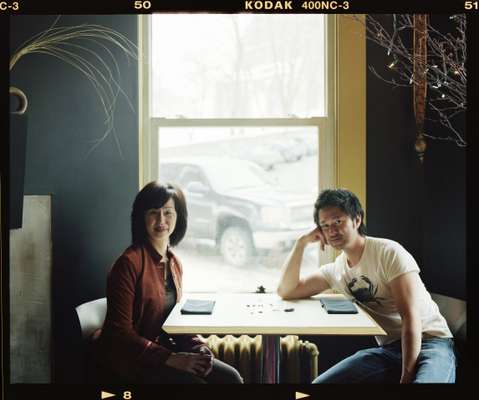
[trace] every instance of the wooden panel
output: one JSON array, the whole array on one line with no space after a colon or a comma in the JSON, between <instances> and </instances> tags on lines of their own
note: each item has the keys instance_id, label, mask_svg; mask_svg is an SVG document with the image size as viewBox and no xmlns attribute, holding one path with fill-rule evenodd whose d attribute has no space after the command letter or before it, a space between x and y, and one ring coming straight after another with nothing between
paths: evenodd
<instances>
[{"instance_id":1,"label":"wooden panel","mask_svg":"<svg viewBox=\"0 0 479 400\"><path fill-rule=\"evenodd\" d=\"M23 210L23 224L21 229L10 231L10 331L11 383L49 383L51 379L51 280L52 260L51 251L52 247L51 238L51 201L50 196L25 196Z\"/></svg>"}]
</instances>

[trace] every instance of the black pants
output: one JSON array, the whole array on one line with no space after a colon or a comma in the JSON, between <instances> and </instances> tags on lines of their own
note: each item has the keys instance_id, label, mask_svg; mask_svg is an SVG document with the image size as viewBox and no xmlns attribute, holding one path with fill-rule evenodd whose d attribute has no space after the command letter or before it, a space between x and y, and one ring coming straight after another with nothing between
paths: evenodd
<instances>
[{"instance_id":1,"label":"black pants","mask_svg":"<svg viewBox=\"0 0 479 400\"><path fill-rule=\"evenodd\" d=\"M205 377L201 377L185 371L181 371L167 366L163 366L156 371L146 371L142 374L141 383L152 384L168 383L175 384L240 384L244 382L238 371L228 364L214 358L213 363L213 367L210 373Z\"/></svg>"}]
</instances>

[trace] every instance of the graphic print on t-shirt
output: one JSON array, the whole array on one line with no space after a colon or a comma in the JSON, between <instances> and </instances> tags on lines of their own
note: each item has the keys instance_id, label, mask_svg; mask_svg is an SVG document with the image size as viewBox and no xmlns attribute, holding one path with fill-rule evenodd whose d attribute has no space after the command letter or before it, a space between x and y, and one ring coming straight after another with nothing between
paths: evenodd
<instances>
[{"instance_id":1,"label":"graphic print on t-shirt","mask_svg":"<svg viewBox=\"0 0 479 400\"><path fill-rule=\"evenodd\" d=\"M361 303L365 303L374 302L381 306L380 300L386 300L381 297L375 297L378 290L378 286L373 284L371 280L365 275L362 275L358 278L352 278L347 284L348 289L352 296L354 296L357 301Z\"/></svg>"}]
</instances>

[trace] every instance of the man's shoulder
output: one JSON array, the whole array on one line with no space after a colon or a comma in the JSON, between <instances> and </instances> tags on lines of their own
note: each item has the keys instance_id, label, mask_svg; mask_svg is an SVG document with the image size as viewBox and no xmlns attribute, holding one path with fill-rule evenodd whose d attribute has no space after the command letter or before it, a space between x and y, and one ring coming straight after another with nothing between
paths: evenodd
<instances>
[{"instance_id":1,"label":"man's shoulder","mask_svg":"<svg viewBox=\"0 0 479 400\"><path fill-rule=\"evenodd\" d=\"M373 248L370 254L375 254L376 260L383 267L388 267L402 265L415 265L415 269L418 268L414 258L408 250L398 242L390 239L380 238L370 238L371 248Z\"/></svg>"},{"instance_id":2,"label":"man's shoulder","mask_svg":"<svg viewBox=\"0 0 479 400\"><path fill-rule=\"evenodd\" d=\"M386 252L394 252L403 249L403 246L398 242L391 239L368 236L367 235L366 239L371 248L375 251Z\"/></svg>"},{"instance_id":3,"label":"man's shoulder","mask_svg":"<svg viewBox=\"0 0 479 400\"><path fill-rule=\"evenodd\" d=\"M345 254L342 250L339 255L336 256L334 260L328 263L322 265L321 268L325 271L341 270L344 268L346 261L346 256Z\"/></svg>"}]
</instances>

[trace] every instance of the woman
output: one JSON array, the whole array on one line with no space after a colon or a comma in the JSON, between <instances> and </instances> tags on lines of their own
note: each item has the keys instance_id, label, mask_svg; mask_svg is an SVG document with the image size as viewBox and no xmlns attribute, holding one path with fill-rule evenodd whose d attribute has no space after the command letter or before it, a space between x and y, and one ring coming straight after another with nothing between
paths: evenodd
<instances>
[{"instance_id":1,"label":"woman","mask_svg":"<svg viewBox=\"0 0 479 400\"><path fill-rule=\"evenodd\" d=\"M182 265L170 248L181 241L185 234L187 226L187 211L184 195L180 189L170 184L163 185L157 182L150 182L136 196L131 215L132 245L124 251L114 264L108 276L107 287L107 314L98 344L99 363L104 366L129 383L242 383L242 378L234 368L214 358L212 353L198 336L186 335L171 337L162 330L162 326L175 304L180 301L182 294Z\"/></svg>"}]
</instances>

